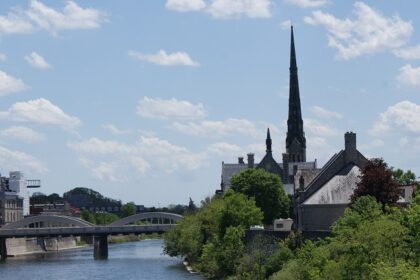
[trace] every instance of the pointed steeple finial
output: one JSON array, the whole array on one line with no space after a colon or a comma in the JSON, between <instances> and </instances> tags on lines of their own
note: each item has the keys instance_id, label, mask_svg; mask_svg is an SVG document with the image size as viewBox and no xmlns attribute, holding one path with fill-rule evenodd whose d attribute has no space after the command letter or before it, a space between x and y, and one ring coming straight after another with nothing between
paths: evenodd
<instances>
[{"instance_id":1,"label":"pointed steeple finial","mask_svg":"<svg viewBox=\"0 0 420 280\"><path fill-rule=\"evenodd\" d=\"M272 142L270 134L270 131L268 127L267 131L266 146L266 151L267 153L271 153L272 151Z\"/></svg>"},{"instance_id":2,"label":"pointed steeple finial","mask_svg":"<svg viewBox=\"0 0 420 280\"><path fill-rule=\"evenodd\" d=\"M294 70L297 71L296 53L295 49L294 38L293 25L291 25L291 40L290 57L290 71Z\"/></svg>"}]
</instances>

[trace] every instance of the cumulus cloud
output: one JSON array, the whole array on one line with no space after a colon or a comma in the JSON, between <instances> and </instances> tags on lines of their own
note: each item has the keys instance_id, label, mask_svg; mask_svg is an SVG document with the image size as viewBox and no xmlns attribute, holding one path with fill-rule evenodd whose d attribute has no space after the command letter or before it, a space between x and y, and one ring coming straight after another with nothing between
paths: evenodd
<instances>
[{"instance_id":1,"label":"cumulus cloud","mask_svg":"<svg viewBox=\"0 0 420 280\"><path fill-rule=\"evenodd\" d=\"M342 115L340 113L328 110L319 106L314 106L310 108L311 112L317 116L317 117L329 119L341 119L342 117Z\"/></svg>"},{"instance_id":2,"label":"cumulus cloud","mask_svg":"<svg viewBox=\"0 0 420 280\"><path fill-rule=\"evenodd\" d=\"M216 121L204 120L200 122L188 122L184 123L178 122L173 123L172 127L176 130L183 133L196 136L207 137L212 137L217 138L229 135L239 134L242 135L249 135L255 137L259 136L264 135L264 132L259 131L254 123L250 121L245 119L240 119L230 118L225 120L220 121Z\"/></svg>"},{"instance_id":3,"label":"cumulus cloud","mask_svg":"<svg viewBox=\"0 0 420 280\"><path fill-rule=\"evenodd\" d=\"M144 97L139 103L137 107L137 114L143 117L153 119L160 119L164 120L175 119L185 120L198 119L204 118L207 114L202 103L194 104L188 101L178 100L175 98L169 99L165 99Z\"/></svg>"},{"instance_id":4,"label":"cumulus cloud","mask_svg":"<svg viewBox=\"0 0 420 280\"><path fill-rule=\"evenodd\" d=\"M14 104L6 111L0 111L0 119L5 119L13 121L22 122L28 122L35 123L52 125L56 125L65 128L74 128L80 125L81 121L76 117L68 115L60 108L44 98L32 100L25 102L18 102Z\"/></svg>"},{"instance_id":5,"label":"cumulus cloud","mask_svg":"<svg viewBox=\"0 0 420 280\"><path fill-rule=\"evenodd\" d=\"M165 5L167 9L176 11L180 12L197 11L205 8L206 4L204 0L167 0Z\"/></svg>"},{"instance_id":6,"label":"cumulus cloud","mask_svg":"<svg viewBox=\"0 0 420 280\"><path fill-rule=\"evenodd\" d=\"M171 10L182 12L191 11L203 11L209 13L213 17L219 19L239 18L243 17L254 18L266 18L271 17L271 11L270 9L273 3L273 0L211 0L207 1L201 0L167 0L166 7Z\"/></svg>"},{"instance_id":7,"label":"cumulus cloud","mask_svg":"<svg viewBox=\"0 0 420 280\"><path fill-rule=\"evenodd\" d=\"M22 126L12 126L8 128L0 131L0 135L4 136L5 137L22 141L28 143L32 143L41 141L45 139L44 135L30 128Z\"/></svg>"},{"instance_id":8,"label":"cumulus cloud","mask_svg":"<svg viewBox=\"0 0 420 280\"><path fill-rule=\"evenodd\" d=\"M111 178L122 181L126 178L120 176L119 173L126 174L133 171L141 175L157 169L161 172L166 172L170 173L179 170L194 170L201 167L206 157L205 153L193 153L186 148L181 146L175 145L166 140L154 137L141 136L139 140L132 144L128 144L116 141L103 140L98 138L91 138L85 141L68 143L68 147L79 153L83 166L89 168L94 176L99 179Z\"/></svg>"},{"instance_id":9,"label":"cumulus cloud","mask_svg":"<svg viewBox=\"0 0 420 280\"><path fill-rule=\"evenodd\" d=\"M321 166L328 160L336 153L337 153L337 148L332 146L326 139L326 138L319 136L316 136L312 137L307 137L307 160L311 160L316 159L318 160L318 166Z\"/></svg>"},{"instance_id":10,"label":"cumulus cloud","mask_svg":"<svg viewBox=\"0 0 420 280\"><path fill-rule=\"evenodd\" d=\"M405 85L409 86L416 87L420 86L420 67L416 68L411 66L412 65L408 64L399 69L399 76L398 74L397 79L402 85Z\"/></svg>"},{"instance_id":11,"label":"cumulus cloud","mask_svg":"<svg viewBox=\"0 0 420 280\"><path fill-rule=\"evenodd\" d=\"M314 119L306 118L304 121L305 129L307 129L312 135L322 137L332 137L340 135L339 131L336 129L330 126L329 125Z\"/></svg>"},{"instance_id":12,"label":"cumulus cloud","mask_svg":"<svg viewBox=\"0 0 420 280\"><path fill-rule=\"evenodd\" d=\"M106 15L102 12L98 10L90 8L82 8L73 1L67 1L62 11L50 7L37 0L31 0L29 6L26 10L14 8L6 15L0 16L0 34L28 33L32 33L39 30L45 30L55 35L58 31L65 30L88 29L100 28L101 23L105 21Z\"/></svg>"},{"instance_id":13,"label":"cumulus cloud","mask_svg":"<svg viewBox=\"0 0 420 280\"><path fill-rule=\"evenodd\" d=\"M121 129L116 126L112 124L105 124L101 126L112 134L115 135L120 135L129 134L133 131L129 129Z\"/></svg>"},{"instance_id":14,"label":"cumulus cloud","mask_svg":"<svg viewBox=\"0 0 420 280\"><path fill-rule=\"evenodd\" d=\"M33 52L29 55L25 56L25 60L33 67L44 70L47 69L51 68L51 66L42 56L35 52Z\"/></svg>"},{"instance_id":15,"label":"cumulus cloud","mask_svg":"<svg viewBox=\"0 0 420 280\"><path fill-rule=\"evenodd\" d=\"M383 133L387 132L391 130L399 131L405 133L420 135L420 105L409 101L402 101L392 106L388 107L386 111L381 113L378 118L373 127L372 132L375 134Z\"/></svg>"},{"instance_id":16,"label":"cumulus cloud","mask_svg":"<svg viewBox=\"0 0 420 280\"><path fill-rule=\"evenodd\" d=\"M412 33L413 29L411 22L404 21L397 15L390 17L386 17L376 10L361 1L354 4L355 9L353 19L348 18L340 19L331 14L320 11L313 11L312 15L304 18L305 22L312 25L320 25L326 28L328 32L328 45L338 51L338 57L346 60L366 54L371 54L383 51L397 49L406 44Z\"/></svg>"},{"instance_id":17,"label":"cumulus cloud","mask_svg":"<svg viewBox=\"0 0 420 280\"><path fill-rule=\"evenodd\" d=\"M133 51L129 51L129 56L139 60L144 61L163 66L199 66L199 63L195 61L185 52L180 52L168 53L164 50L160 50L157 54L146 54L138 52Z\"/></svg>"},{"instance_id":18,"label":"cumulus cloud","mask_svg":"<svg viewBox=\"0 0 420 280\"><path fill-rule=\"evenodd\" d=\"M395 50L394 53L396 56L406 60L409 60L420 59L420 45L417 45L417 46L406 48Z\"/></svg>"},{"instance_id":19,"label":"cumulus cloud","mask_svg":"<svg viewBox=\"0 0 420 280\"><path fill-rule=\"evenodd\" d=\"M23 81L17 78L15 78L0 70L0 97L3 96L13 93L16 93L24 90L28 88Z\"/></svg>"},{"instance_id":20,"label":"cumulus cloud","mask_svg":"<svg viewBox=\"0 0 420 280\"><path fill-rule=\"evenodd\" d=\"M40 172L40 173L48 171L48 170L45 164L33 156L20 151L12 150L2 146L0 146L0 166L2 166L2 170L26 170L34 172Z\"/></svg>"},{"instance_id":21,"label":"cumulus cloud","mask_svg":"<svg viewBox=\"0 0 420 280\"><path fill-rule=\"evenodd\" d=\"M284 0L285 3L297 6L303 8L316 8L324 6L328 4L328 1L326 0Z\"/></svg>"},{"instance_id":22,"label":"cumulus cloud","mask_svg":"<svg viewBox=\"0 0 420 280\"><path fill-rule=\"evenodd\" d=\"M206 149L209 153L228 158L232 156L237 156L243 154L244 154L244 152L243 148L235 144L232 144L224 142L219 142L212 144Z\"/></svg>"},{"instance_id":23,"label":"cumulus cloud","mask_svg":"<svg viewBox=\"0 0 420 280\"><path fill-rule=\"evenodd\" d=\"M208 9L208 11L213 17L218 18L224 18L222 19L231 18L245 17L254 18L267 18L271 17L270 5L271 6L273 1L267 0L213 0Z\"/></svg>"},{"instance_id":24,"label":"cumulus cloud","mask_svg":"<svg viewBox=\"0 0 420 280\"><path fill-rule=\"evenodd\" d=\"M281 24L280 24L283 30L289 30L292 24L292 21L290 20L284 20L286 21L282 21Z\"/></svg>"}]
</instances>

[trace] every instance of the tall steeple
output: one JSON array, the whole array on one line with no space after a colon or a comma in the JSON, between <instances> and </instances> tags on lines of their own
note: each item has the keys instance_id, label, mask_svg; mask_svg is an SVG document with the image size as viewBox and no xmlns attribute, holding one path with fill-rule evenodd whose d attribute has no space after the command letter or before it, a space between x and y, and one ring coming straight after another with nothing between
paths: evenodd
<instances>
[{"instance_id":1,"label":"tall steeple","mask_svg":"<svg viewBox=\"0 0 420 280\"><path fill-rule=\"evenodd\" d=\"M286 153L288 154L289 162L306 162L306 140L303 128L303 122L302 118L301 109L297 67L295 46L294 39L293 26L291 26L291 38L290 61L289 101L289 109L287 125L288 128L286 140Z\"/></svg>"},{"instance_id":2,"label":"tall steeple","mask_svg":"<svg viewBox=\"0 0 420 280\"><path fill-rule=\"evenodd\" d=\"M272 153L272 142L270 134L270 131L268 127L267 131L266 146L266 152L268 153Z\"/></svg>"}]
</instances>

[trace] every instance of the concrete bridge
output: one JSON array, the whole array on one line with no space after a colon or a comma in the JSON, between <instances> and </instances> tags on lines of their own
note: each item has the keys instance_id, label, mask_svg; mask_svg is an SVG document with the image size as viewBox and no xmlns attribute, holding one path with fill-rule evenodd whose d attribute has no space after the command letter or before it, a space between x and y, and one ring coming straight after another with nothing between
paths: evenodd
<instances>
[{"instance_id":1,"label":"concrete bridge","mask_svg":"<svg viewBox=\"0 0 420 280\"><path fill-rule=\"evenodd\" d=\"M92 236L94 248L94 259L108 259L108 235L154 233L162 233L167 231L173 227L183 216L171 213L159 212L150 212L137 214L121 219L106 226L97 226L78 218L65 216L49 215L41 215L28 217L0 228L0 254L2 259L7 258L6 238L37 237L55 237L78 236ZM138 225L137 222L147 221L151 224Z\"/></svg>"}]
</instances>

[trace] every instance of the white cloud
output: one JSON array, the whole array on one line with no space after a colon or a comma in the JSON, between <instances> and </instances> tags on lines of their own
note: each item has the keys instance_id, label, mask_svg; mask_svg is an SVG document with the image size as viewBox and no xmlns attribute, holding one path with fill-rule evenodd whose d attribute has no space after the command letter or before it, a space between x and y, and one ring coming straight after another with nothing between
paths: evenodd
<instances>
[{"instance_id":1,"label":"white cloud","mask_svg":"<svg viewBox=\"0 0 420 280\"><path fill-rule=\"evenodd\" d=\"M46 165L34 157L30 155L20 151L11 150L4 147L0 146L0 166L2 166L2 171L7 170L11 171L14 170L26 170L36 172L44 172L48 171Z\"/></svg>"},{"instance_id":2,"label":"white cloud","mask_svg":"<svg viewBox=\"0 0 420 280\"><path fill-rule=\"evenodd\" d=\"M12 126L8 128L0 131L0 135L10 138L19 140L24 142L31 143L37 142L41 141L45 139L44 135L30 128L21 126Z\"/></svg>"},{"instance_id":3,"label":"white cloud","mask_svg":"<svg viewBox=\"0 0 420 280\"><path fill-rule=\"evenodd\" d=\"M34 25L32 24L25 14L25 13L19 10L13 10L6 15L4 16L0 15L0 34L9 34L20 33L18 34L30 33L34 31L35 29Z\"/></svg>"},{"instance_id":4,"label":"white cloud","mask_svg":"<svg viewBox=\"0 0 420 280\"><path fill-rule=\"evenodd\" d=\"M417 45L417 46L406 48L395 50L394 53L396 56L402 58L406 60L420 59L420 45Z\"/></svg>"},{"instance_id":5,"label":"white cloud","mask_svg":"<svg viewBox=\"0 0 420 280\"><path fill-rule=\"evenodd\" d=\"M15 78L0 70L0 97L5 95L22 91L28 88L22 80Z\"/></svg>"},{"instance_id":6,"label":"white cloud","mask_svg":"<svg viewBox=\"0 0 420 280\"><path fill-rule=\"evenodd\" d=\"M42 56L35 52L33 52L29 55L25 56L25 60L33 67L44 70L47 69L51 68L51 66Z\"/></svg>"},{"instance_id":7,"label":"white cloud","mask_svg":"<svg viewBox=\"0 0 420 280\"><path fill-rule=\"evenodd\" d=\"M238 134L243 135L247 135L255 137L265 135L264 132L259 132L255 124L251 121L244 119L240 119L231 118L221 121L216 121L204 120L200 122L191 122L183 123L177 122L173 123L172 127L178 131L187 134L204 137L214 137L216 138L225 136Z\"/></svg>"},{"instance_id":8,"label":"white cloud","mask_svg":"<svg viewBox=\"0 0 420 280\"><path fill-rule=\"evenodd\" d=\"M290 30L292 23L292 21L290 20L284 20L286 21L282 21L281 24L280 24L283 30Z\"/></svg>"},{"instance_id":9,"label":"white cloud","mask_svg":"<svg viewBox=\"0 0 420 280\"><path fill-rule=\"evenodd\" d=\"M102 22L105 21L105 14L95 9L89 8L83 8L79 6L73 1L67 1L62 11L60 11L48 6L37 0L31 0L29 7L25 10L13 8L6 16L0 16L0 34L27 33L32 33L38 30L45 30L55 35L58 31L65 30L88 29L99 28Z\"/></svg>"},{"instance_id":10,"label":"white cloud","mask_svg":"<svg viewBox=\"0 0 420 280\"><path fill-rule=\"evenodd\" d=\"M129 129L121 129L112 124L105 124L101 126L112 134L115 135L120 135L129 134L133 131Z\"/></svg>"},{"instance_id":11,"label":"white cloud","mask_svg":"<svg viewBox=\"0 0 420 280\"><path fill-rule=\"evenodd\" d=\"M406 44L412 33L413 29L411 22L404 21L397 15L390 17L386 17L362 2L356 2L354 12L355 18L351 19L347 18L343 19L336 18L334 15L320 11L316 11L312 12L312 16L305 17L304 21L309 24L323 26L328 30L329 46L337 50L339 58L346 59L351 59L366 54L371 54L388 50L395 50Z\"/></svg>"},{"instance_id":12,"label":"white cloud","mask_svg":"<svg viewBox=\"0 0 420 280\"><path fill-rule=\"evenodd\" d=\"M390 131L398 131L400 132L420 135L420 106L415 103L408 101L402 101L392 106L388 107L386 111L380 114L376 122L373 127L372 131L374 134L378 134Z\"/></svg>"},{"instance_id":13,"label":"white cloud","mask_svg":"<svg viewBox=\"0 0 420 280\"><path fill-rule=\"evenodd\" d=\"M272 0L213 0L208 9L208 11L213 17L218 18L235 18L245 16L251 18L266 18L271 17L270 7L272 4Z\"/></svg>"},{"instance_id":14,"label":"white cloud","mask_svg":"<svg viewBox=\"0 0 420 280\"><path fill-rule=\"evenodd\" d=\"M205 8L206 4L204 0L167 0L165 5L167 9L176 11L180 12L197 11Z\"/></svg>"},{"instance_id":15,"label":"white cloud","mask_svg":"<svg viewBox=\"0 0 420 280\"><path fill-rule=\"evenodd\" d=\"M285 3L301 7L302 8L315 8L324 6L328 4L328 1L326 0L284 0Z\"/></svg>"},{"instance_id":16,"label":"white cloud","mask_svg":"<svg viewBox=\"0 0 420 280\"><path fill-rule=\"evenodd\" d=\"M397 76L397 80L402 84L404 85L416 87L420 86L420 67L416 68L412 67L409 63L399 69L399 75Z\"/></svg>"},{"instance_id":17,"label":"white cloud","mask_svg":"<svg viewBox=\"0 0 420 280\"><path fill-rule=\"evenodd\" d=\"M2 53L0 53L0 61L4 62L5 60L6 62L7 58L6 54Z\"/></svg>"},{"instance_id":18,"label":"white cloud","mask_svg":"<svg viewBox=\"0 0 420 280\"><path fill-rule=\"evenodd\" d=\"M328 160L337 152L337 148L328 143L328 141L323 137L318 136L314 137L307 137L307 152L308 150L307 160L311 160L316 159L318 160L318 166L321 166Z\"/></svg>"},{"instance_id":19,"label":"white cloud","mask_svg":"<svg viewBox=\"0 0 420 280\"><path fill-rule=\"evenodd\" d=\"M340 113L328 110L319 106L314 106L309 109L313 112L311 113L313 113L318 117L329 119L341 119L342 117L342 115Z\"/></svg>"},{"instance_id":20,"label":"white cloud","mask_svg":"<svg viewBox=\"0 0 420 280\"><path fill-rule=\"evenodd\" d=\"M309 131L312 135L322 137L332 137L340 135L339 131L337 129L333 128L326 124L314 119L306 118L304 120L305 129Z\"/></svg>"},{"instance_id":21,"label":"white cloud","mask_svg":"<svg viewBox=\"0 0 420 280\"><path fill-rule=\"evenodd\" d=\"M113 178L113 180L125 180L124 176L119 175L119 173L129 176L130 172L141 174L150 173L157 169L157 173L165 172L170 173L179 170L194 170L199 168L205 163L206 153L200 153L195 154L184 147L175 145L165 140L155 137L140 136L140 140L133 144L128 144L116 141L103 140L98 138L91 138L87 140L79 142L68 143L68 147L80 154L82 165L88 168L96 178L100 179Z\"/></svg>"},{"instance_id":22,"label":"white cloud","mask_svg":"<svg viewBox=\"0 0 420 280\"><path fill-rule=\"evenodd\" d=\"M244 150L239 146L237 145L224 142L220 142L212 144L207 148L207 149L209 153L225 157L226 159L232 156L237 156L243 154L244 154Z\"/></svg>"},{"instance_id":23,"label":"white cloud","mask_svg":"<svg viewBox=\"0 0 420 280\"><path fill-rule=\"evenodd\" d=\"M185 66L199 66L199 63L195 61L185 52L180 52L168 53L164 50L160 50L157 54L145 54L138 52L133 51L129 51L129 56L139 60L148 62L159 65L166 66L176 66L180 65Z\"/></svg>"},{"instance_id":24,"label":"white cloud","mask_svg":"<svg viewBox=\"0 0 420 280\"><path fill-rule=\"evenodd\" d=\"M139 103L137 107L137 114L141 116L146 118L167 120L174 119L187 120L204 118L206 116L206 112L202 103L193 104L187 101L178 100L174 98L170 99L165 99L144 97Z\"/></svg>"},{"instance_id":25,"label":"white cloud","mask_svg":"<svg viewBox=\"0 0 420 280\"><path fill-rule=\"evenodd\" d=\"M22 122L28 122L61 126L61 127L66 128L73 128L79 126L82 122L76 117L65 114L62 109L43 98L39 98L41 99L32 100L25 102L18 102L14 104L6 111L0 111L0 119L5 119L13 121Z\"/></svg>"}]
</instances>

